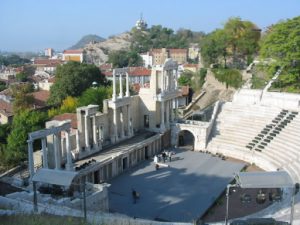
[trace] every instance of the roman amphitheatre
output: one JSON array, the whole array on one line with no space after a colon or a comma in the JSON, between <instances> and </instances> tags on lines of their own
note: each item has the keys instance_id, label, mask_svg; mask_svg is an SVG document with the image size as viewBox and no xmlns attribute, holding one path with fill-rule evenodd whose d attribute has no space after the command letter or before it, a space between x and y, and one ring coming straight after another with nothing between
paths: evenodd
<instances>
[{"instance_id":1,"label":"roman amphitheatre","mask_svg":"<svg viewBox=\"0 0 300 225\"><path fill-rule=\"evenodd\" d=\"M279 74L280 69L262 91L249 89L249 81L239 90L230 92L232 96L223 96L212 102L208 96L211 89L199 94L198 100L190 104L202 104L200 109L185 117L180 117L176 99L182 94L177 84L177 63L169 59L163 65L153 68L149 87L141 88L139 95L131 96L129 92L128 75L126 69L115 69L113 73L113 97L104 101L103 113L99 112L97 105L90 105L76 109L76 117L68 115L56 118L46 123L45 129L28 134L28 169L8 172L2 180L20 188L9 193L9 186L2 191L0 201L2 207L8 211L34 212L85 217L91 222L99 221L117 224L185 224L218 223L242 221L260 218L261 223L275 224L274 220L289 223L299 221L299 194L294 195L300 176L299 148L300 140L298 133L300 122L299 108L300 102L300 95L267 91L271 84ZM226 88L208 75L206 85L216 85L220 97ZM37 142L41 142L42 150L38 152L33 152L33 144ZM117 94L116 78L121 84ZM126 90L122 90L122 82L125 83ZM228 200L228 212L225 211ZM169 156L164 159L164 152Z\"/></svg>"}]
</instances>

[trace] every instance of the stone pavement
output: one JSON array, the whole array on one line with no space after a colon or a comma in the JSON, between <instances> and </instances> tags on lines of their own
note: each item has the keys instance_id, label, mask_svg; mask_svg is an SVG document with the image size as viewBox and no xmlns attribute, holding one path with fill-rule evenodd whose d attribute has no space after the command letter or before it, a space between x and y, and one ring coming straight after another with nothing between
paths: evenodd
<instances>
[{"instance_id":1,"label":"stone pavement","mask_svg":"<svg viewBox=\"0 0 300 225\"><path fill-rule=\"evenodd\" d=\"M244 167L244 163L239 163L224 161L217 157L213 157L209 154L187 151L178 148L171 162L166 161L169 167L160 169L156 171L152 161L147 161L133 169L112 180L109 190L110 211L128 215L133 217L164 221L190 222L199 217L212 205L217 197L223 192L227 185L233 178L235 173L239 172ZM134 204L132 196L132 189L135 189L140 195L140 199Z\"/></svg>"}]
</instances>

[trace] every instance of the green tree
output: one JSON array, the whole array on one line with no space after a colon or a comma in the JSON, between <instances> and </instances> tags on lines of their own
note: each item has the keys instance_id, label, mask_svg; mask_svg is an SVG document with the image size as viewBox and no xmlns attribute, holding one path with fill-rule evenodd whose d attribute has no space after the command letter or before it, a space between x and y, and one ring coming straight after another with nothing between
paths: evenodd
<instances>
[{"instance_id":1,"label":"green tree","mask_svg":"<svg viewBox=\"0 0 300 225\"><path fill-rule=\"evenodd\" d=\"M80 96L79 101L79 105L81 106L85 106L90 104L94 104L99 105L99 108L101 112L103 108L103 100L110 98L112 95L112 88L108 87L98 87L96 88L90 88L83 92L82 96Z\"/></svg>"},{"instance_id":2,"label":"green tree","mask_svg":"<svg viewBox=\"0 0 300 225\"><path fill-rule=\"evenodd\" d=\"M27 80L27 74L23 72L19 72L21 73L17 73L16 76L17 81L22 82L28 81Z\"/></svg>"},{"instance_id":3,"label":"green tree","mask_svg":"<svg viewBox=\"0 0 300 225\"><path fill-rule=\"evenodd\" d=\"M106 85L107 83L105 76L100 72L99 68L94 65L87 64L75 62L69 62L66 64L58 66L56 72L56 82L51 86L50 93L49 103L58 105L68 96L76 97L81 95L83 91L92 86L92 82L96 82L100 85Z\"/></svg>"},{"instance_id":4,"label":"green tree","mask_svg":"<svg viewBox=\"0 0 300 225\"><path fill-rule=\"evenodd\" d=\"M300 25L300 17L295 17L295 18L280 22L272 26L264 37L261 42L260 56L263 58L271 58L276 60L276 64L284 69L280 78L280 86L290 87L289 89L293 91L293 89L300 90Z\"/></svg>"},{"instance_id":5,"label":"green tree","mask_svg":"<svg viewBox=\"0 0 300 225\"><path fill-rule=\"evenodd\" d=\"M187 85L191 86L192 82L192 78L194 74L193 72L187 70L183 72L178 79L178 84L182 86L186 86Z\"/></svg>"},{"instance_id":6,"label":"green tree","mask_svg":"<svg viewBox=\"0 0 300 225\"><path fill-rule=\"evenodd\" d=\"M58 108L52 108L49 110L48 111L48 117L51 118L57 115L65 113L75 113L77 108L79 104L78 103L78 99L74 97L69 96L65 99L64 99L60 107Z\"/></svg>"},{"instance_id":7,"label":"green tree","mask_svg":"<svg viewBox=\"0 0 300 225\"><path fill-rule=\"evenodd\" d=\"M27 144L26 142L28 138L28 133L41 129L42 129L47 118L47 114L43 112L25 110L15 115L13 121L11 129L11 133L7 136L7 145L6 158L8 163L17 163L21 160L27 158Z\"/></svg>"},{"instance_id":8,"label":"green tree","mask_svg":"<svg viewBox=\"0 0 300 225\"><path fill-rule=\"evenodd\" d=\"M226 69L228 57L231 57L233 62L233 67L236 68L240 67L237 59L239 58L249 63L252 58L252 55L256 53L258 49L258 44L260 37L260 30L256 26L256 25L249 21L243 21L239 18L230 18L226 23L222 29L218 29L207 35L201 42L201 54L205 63L205 64L220 63L220 58L224 61L224 66Z\"/></svg>"},{"instance_id":9,"label":"green tree","mask_svg":"<svg viewBox=\"0 0 300 225\"><path fill-rule=\"evenodd\" d=\"M135 51L131 51L119 50L120 51L115 51L110 53L108 57L108 62L113 64L113 67L116 68L121 68L131 66L141 66L143 65L143 61L139 54Z\"/></svg>"}]
</instances>

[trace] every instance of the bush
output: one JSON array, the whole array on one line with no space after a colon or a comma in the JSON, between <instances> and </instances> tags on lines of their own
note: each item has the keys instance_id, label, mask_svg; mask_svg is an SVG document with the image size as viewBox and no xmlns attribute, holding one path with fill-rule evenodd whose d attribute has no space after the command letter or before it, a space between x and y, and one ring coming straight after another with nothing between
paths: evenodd
<instances>
[{"instance_id":1,"label":"bush","mask_svg":"<svg viewBox=\"0 0 300 225\"><path fill-rule=\"evenodd\" d=\"M241 87L243 82L241 73L236 69L226 69L221 68L217 69L212 69L212 71L214 74L217 80L221 82L226 84L226 87L230 86L236 88L237 88Z\"/></svg>"}]
</instances>

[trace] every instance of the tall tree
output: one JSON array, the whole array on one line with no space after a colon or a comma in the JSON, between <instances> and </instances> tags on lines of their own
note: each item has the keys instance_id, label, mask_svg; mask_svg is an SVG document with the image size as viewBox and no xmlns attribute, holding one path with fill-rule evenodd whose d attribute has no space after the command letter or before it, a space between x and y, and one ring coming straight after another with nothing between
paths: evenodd
<instances>
[{"instance_id":1,"label":"tall tree","mask_svg":"<svg viewBox=\"0 0 300 225\"><path fill-rule=\"evenodd\" d=\"M87 64L75 62L69 62L66 64L57 66L56 76L56 80L54 84L50 89L50 93L49 104L59 104L68 96L76 97L81 95L87 88L91 87L93 82L97 82L100 85L106 85L107 83L105 76L100 72L99 68L94 65Z\"/></svg>"},{"instance_id":2,"label":"tall tree","mask_svg":"<svg viewBox=\"0 0 300 225\"><path fill-rule=\"evenodd\" d=\"M35 111L25 110L14 116L12 125L11 132L7 138L7 152L6 157L9 162L14 163L19 162L19 160L26 158L27 154L27 145L26 141L28 137L28 133L34 131L38 130L43 128L47 117L46 113Z\"/></svg>"},{"instance_id":3,"label":"tall tree","mask_svg":"<svg viewBox=\"0 0 300 225\"><path fill-rule=\"evenodd\" d=\"M282 85L290 85L300 89L300 16L289 20L283 21L272 26L262 40L261 45L260 56L263 58L271 58L276 60L276 64L284 68L282 79Z\"/></svg>"}]
</instances>

